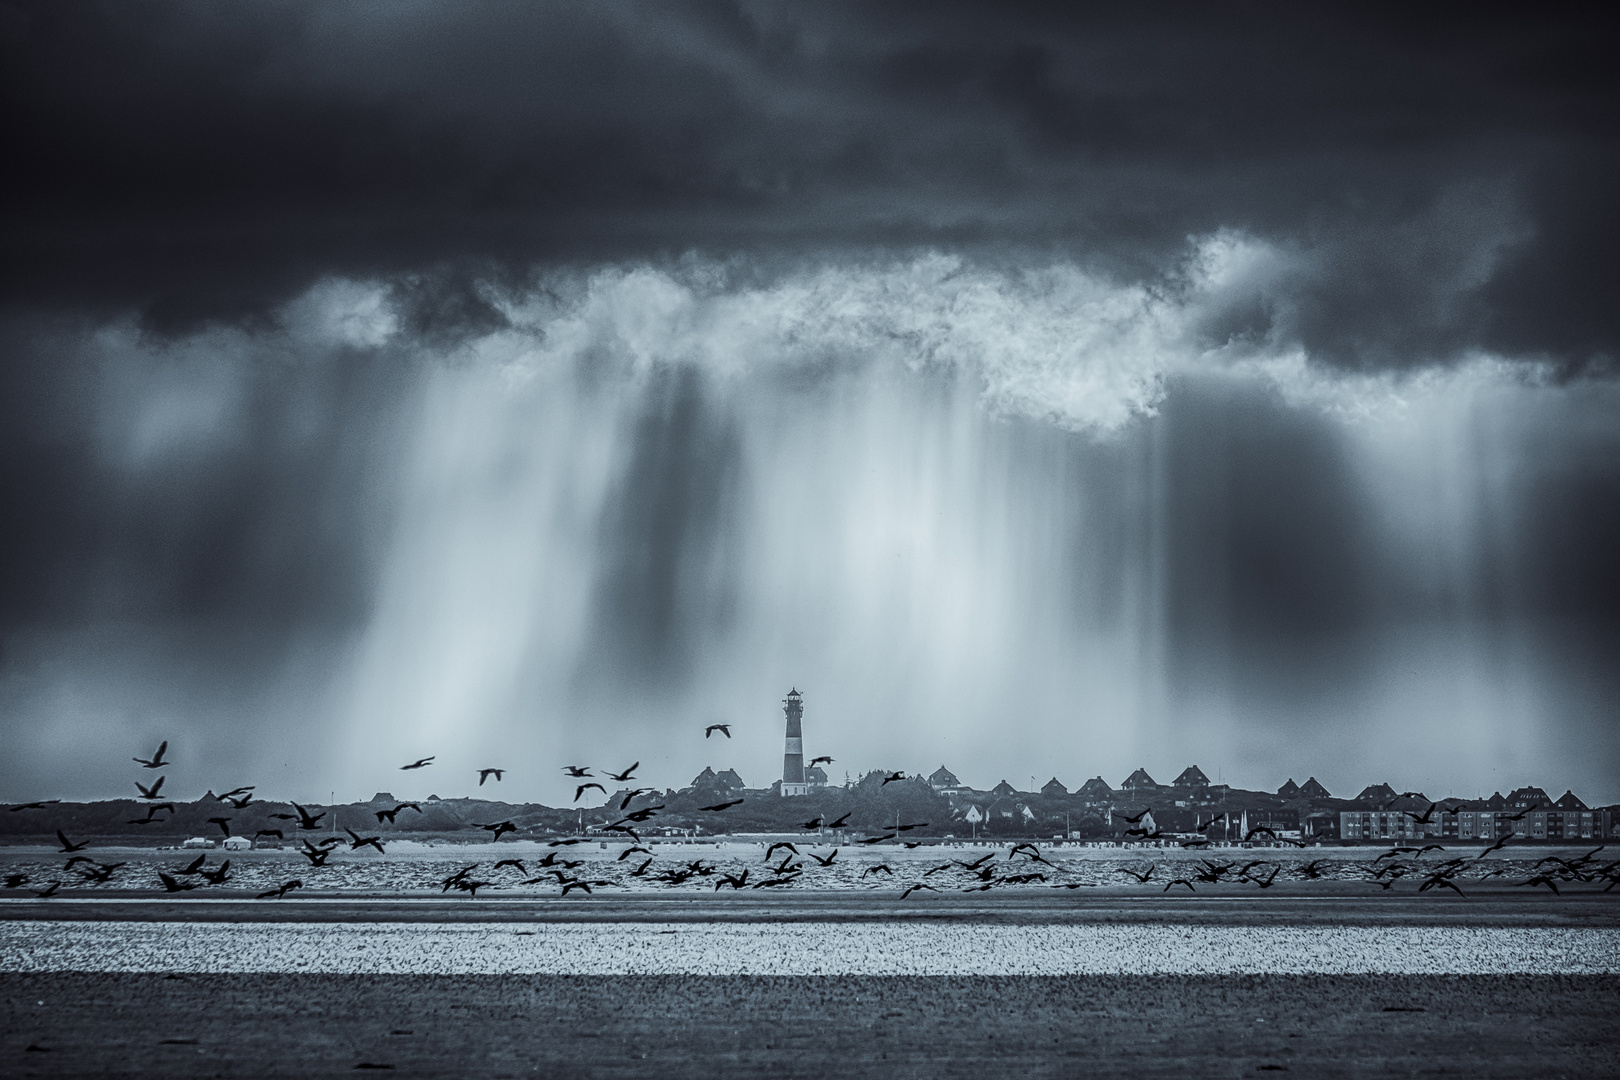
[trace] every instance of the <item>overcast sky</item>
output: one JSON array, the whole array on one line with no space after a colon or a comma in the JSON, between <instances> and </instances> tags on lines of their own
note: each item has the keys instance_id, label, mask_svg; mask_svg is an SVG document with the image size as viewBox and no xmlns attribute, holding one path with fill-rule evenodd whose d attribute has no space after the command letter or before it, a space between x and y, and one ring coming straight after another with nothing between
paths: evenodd
<instances>
[{"instance_id":1,"label":"overcast sky","mask_svg":"<svg viewBox=\"0 0 1620 1080\"><path fill-rule=\"evenodd\" d=\"M952 768L969 784L1118 781L1140 764L1164 782L1190 763L1246 787L1316 776L1343 796L1374 782L1464 796L1530 783L1604 802L1620 799L1620 266L1620 109L1612 29L1570 18L1245 5L1093 14L1002 4L6 4L0 5L5 136L0 264L0 798L122 795L128 758L170 738L179 795L257 782L268 797L466 794L478 766L507 765L506 796L566 801L561 764L646 762L647 781L678 786L710 762L762 787L780 773L782 695L805 691L805 748L851 770ZM732 743L701 738L715 721L735 723Z\"/></svg>"}]
</instances>

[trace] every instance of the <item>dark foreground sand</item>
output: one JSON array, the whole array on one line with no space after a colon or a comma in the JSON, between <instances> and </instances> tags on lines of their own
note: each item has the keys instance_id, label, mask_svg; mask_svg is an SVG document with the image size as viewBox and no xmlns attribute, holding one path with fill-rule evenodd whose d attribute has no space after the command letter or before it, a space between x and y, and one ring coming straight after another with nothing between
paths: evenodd
<instances>
[{"instance_id":1,"label":"dark foreground sand","mask_svg":"<svg viewBox=\"0 0 1620 1080\"><path fill-rule=\"evenodd\" d=\"M1205 976L979 977L725 977L164 975L11 974L0 976L4 1017L0 1075L20 1077L343 1077L381 1072L400 1076L787 1077L1250 1077L1284 1071L1302 1076L1609 1077L1620 1075L1616 977Z\"/></svg>"}]
</instances>

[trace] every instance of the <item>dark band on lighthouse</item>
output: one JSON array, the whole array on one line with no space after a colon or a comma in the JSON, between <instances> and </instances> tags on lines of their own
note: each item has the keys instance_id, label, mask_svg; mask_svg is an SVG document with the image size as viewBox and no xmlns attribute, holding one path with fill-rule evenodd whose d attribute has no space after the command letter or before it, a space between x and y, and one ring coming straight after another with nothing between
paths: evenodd
<instances>
[{"instance_id":1,"label":"dark band on lighthouse","mask_svg":"<svg viewBox=\"0 0 1620 1080\"><path fill-rule=\"evenodd\" d=\"M786 735L783 776L781 790L783 796L802 795L808 792L804 768L802 737L802 695L795 689L791 689L783 704L786 717Z\"/></svg>"}]
</instances>

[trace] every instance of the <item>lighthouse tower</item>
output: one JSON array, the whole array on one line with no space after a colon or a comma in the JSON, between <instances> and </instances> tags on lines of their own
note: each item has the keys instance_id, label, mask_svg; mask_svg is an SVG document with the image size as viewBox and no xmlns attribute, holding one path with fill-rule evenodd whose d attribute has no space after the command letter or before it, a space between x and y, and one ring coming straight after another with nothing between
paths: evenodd
<instances>
[{"instance_id":1,"label":"lighthouse tower","mask_svg":"<svg viewBox=\"0 0 1620 1080\"><path fill-rule=\"evenodd\" d=\"M784 797L808 794L809 786L806 782L802 743L802 696L796 689L792 689L785 700L786 734L783 777L780 792Z\"/></svg>"}]
</instances>

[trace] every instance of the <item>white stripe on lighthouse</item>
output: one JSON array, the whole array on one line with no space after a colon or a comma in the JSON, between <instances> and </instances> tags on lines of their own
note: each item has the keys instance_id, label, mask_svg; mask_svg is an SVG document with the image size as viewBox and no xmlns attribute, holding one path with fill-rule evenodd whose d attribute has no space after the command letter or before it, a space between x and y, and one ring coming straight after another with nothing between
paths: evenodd
<instances>
[{"instance_id":1,"label":"white stripe on lighthouse","mask_svg":"<svg viewBox=\"0 0 1620 1080\"><path fill-rule=\"evenodd\" d=\"M796 737L788 737L786 740L786 746L785 753L789 755L802 755L802 738Z\"/></svg>"}]
</instances>

